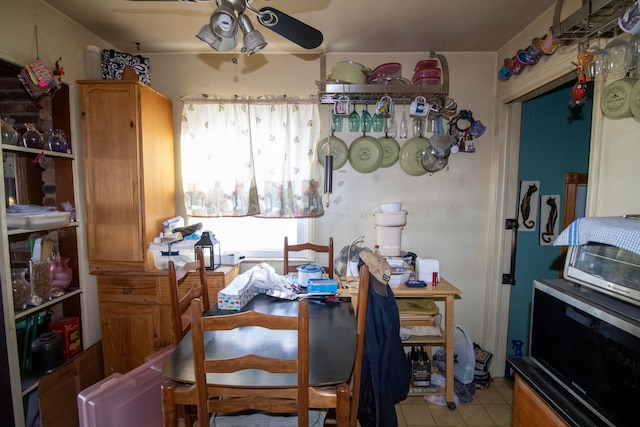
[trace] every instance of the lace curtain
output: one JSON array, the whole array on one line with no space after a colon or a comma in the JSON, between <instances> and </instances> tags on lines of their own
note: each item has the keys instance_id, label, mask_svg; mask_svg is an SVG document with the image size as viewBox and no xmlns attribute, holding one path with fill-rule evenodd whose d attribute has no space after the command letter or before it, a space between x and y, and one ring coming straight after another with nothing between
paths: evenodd
<instances>
[{"instance_id":1,"label":"lace curtain","mask_svg":"<svg viewBox=\"0 0 640 427\"><path fill-rule=\"evenodd\" d=\"M320 136L320 123L317 99L312 97L307 99L269 98L247 98L219 99L207 97L184 97L183 105L181 140L182 176L186 210L189 216L204 217L238 216L283 217L317 217L323 215L322 200L322 187L319 180L320 173L315 152L315 148Z\"/></svg>"}]
</instances>

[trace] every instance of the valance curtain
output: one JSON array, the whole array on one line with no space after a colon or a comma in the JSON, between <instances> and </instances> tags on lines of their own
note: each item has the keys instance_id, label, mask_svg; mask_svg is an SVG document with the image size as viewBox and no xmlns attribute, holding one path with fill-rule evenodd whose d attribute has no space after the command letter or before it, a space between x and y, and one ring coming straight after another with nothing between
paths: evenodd
<instances>
[{"instance_id":1,"label":"valance curtain","mask_svg":"<svg viewBox=\"0 0 640 427\"><path fill-rule=\"evenodd\" d=\"M282 217L317 217L323 215L320 175L315 150L320 134L320 124L317 98L291 99L285 97L220 99L204 96L182 98L183 106L181 138L182 174L186 211L189 216L204 217L239 216Z\"/></svg>"}]
</instances>

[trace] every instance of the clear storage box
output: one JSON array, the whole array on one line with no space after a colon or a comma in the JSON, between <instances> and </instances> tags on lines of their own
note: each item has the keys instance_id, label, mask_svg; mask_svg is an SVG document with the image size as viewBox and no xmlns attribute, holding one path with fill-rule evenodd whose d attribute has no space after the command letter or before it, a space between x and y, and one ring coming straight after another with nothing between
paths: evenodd
<instances>
[{"instance_id":1,"label":"clear storage box","mask_svg":"<svg viewBox=\"0 0 640 427\"><path fill-rule=\"evenodd\" d=\"M159 270L168 270L168 264L171 259L178 269L188 262L195 261L195 251L194 247L196 242L195 240L182 240L172 243L161 244L151 243L149 247L149 251L153 256L155 267Z\"/></svg>"}]
</instances>

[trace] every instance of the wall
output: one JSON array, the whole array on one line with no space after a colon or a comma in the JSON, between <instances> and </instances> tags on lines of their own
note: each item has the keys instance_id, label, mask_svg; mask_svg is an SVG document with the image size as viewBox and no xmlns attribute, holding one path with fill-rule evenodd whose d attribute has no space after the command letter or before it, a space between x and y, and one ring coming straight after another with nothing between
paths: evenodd
<instances>
[{"instance_id":1,"label":"wall","mask_svg":"<svg viewBox=\"0 0 640 427\"><path fill-rule=\"evenodd\" d=\"M39 55L48 67L53 67L56 60L61 57L65 75L62 80L70 86L71 106L72 113L71 122L74 151L79 159L80 137L78 99L76 80L85 78L85 66L84 53L86 44L109 48L109 45L39 0L0 0L0 58L19 65L33 61L36 57L36 48L34 27L38 27ZM84 289L84 312L92 315L85 315L83 321L83 343L86 348L100 339L100 327L98 314L97 291L94 277L88 274L88 264L80 265L80 273L83 277ZM84 215L83 200L76 200L76 211L78 215ZM81 251L87 252L83 240L79 242ZM76 183L82 192L82 180L76 178ZM79 231L84 236L84 228Z\"/></svg>"},{"instance_id":2,"label":"wall","mask_svg":"<svg viewBox=\"0 0 640 427\"><path fill-rule=\"evenodd\" d=\"M415 177L404 174L399 164L367 174L358 173L348 164L334 174L332 201L324 216L317 220L317 241L325 241L333 235L337 251L358 236L365 236L365 246L374 247L376 238L373 217L380 202L400 200L408 212L407 224L403 233L402 248L421 255L439 257L443 276L462 290L462 299L456 303L456 322L465 325L477 342L483 343L482 328L485 270L490 257L486 237L490 206L491 161L495 81L493 69L495 58L494 53L445 53L450 68L450 94L458 103L459 108L473 111L475 120L481 120L488 128L487 134L476 141L477 152L473 154L458 154L450 157L450 168L434 174ZM237 66L231 62L232 55L211 54L207 55L152 55L152 85L173 99L176 124L180 123L180 96L204 93L227 95L239 94L304 96L317 93L316 80L320 80L320 58L262 54L249 57L239 55ZM428 58L428 52L336 55L330 54L326 57L327 71L335 62L346 59L356 61L372 68L385 62L396 61L402 63L405 77L411 77L416 62ZM320 117L328 119L323 123L322 136L328 136L329 107L322 105ZM336 134L349 145L359 135L346 132ZM179 135L179 126L176 126L176 141Z\"/></svg>"}]
</instances>

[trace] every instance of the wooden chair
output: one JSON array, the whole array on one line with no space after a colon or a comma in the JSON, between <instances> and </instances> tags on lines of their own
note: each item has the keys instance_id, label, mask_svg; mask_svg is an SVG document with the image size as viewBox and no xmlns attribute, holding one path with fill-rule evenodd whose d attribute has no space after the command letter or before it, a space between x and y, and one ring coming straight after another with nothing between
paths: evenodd
<instances>
[{"instance_id":1,"label":"wooden chair","mask_svg":"<svg viewBox=\"0 0 640 427\"><path fill-rule=\"evenodd\" d=\"M311 243L306 243L295 245L288 245L288 237L285 236L284 243L284 251L283 255L284 259L284 274L286 275L291 272L297 272L297 267L300 265L289 265L289 252L296 252L306 250L310 250L317 253L327 253L328 259L328 266L323 266L329 278L333 278L334 276L333 261L334 263L333 254L333 238L330 236L328 245L324 246Z\"/></svg>"},{"instance_id":2,"label":"wooden chair","mask_svg":"<svg viewBox=\"0 0 640 427\"><path fill-rule=\"evenodd\" d=\"M360 269L359 276L359 284L357 302L354 306L357 326L356 350L353 369L349 382L348 392L350 405L349 410L349 427L357 427L357 417L359 401L360 387L360 382L362 370L362 360L364 349L364 339L368 301L369 281L369 268L364 264ZM335 418L327 418L324 425L332 425L337 423ZM313 397L309 406L314 407Z\"/></svg>"},{"instance_id":3,"label":"wooden chair","mask_svg":"<svg viewBox=\"0 0 640 427\"><path fill-rule=\"evenodd\" d=\"M198 248L196 254L197 261L188 262L180 268L176 270L174 262L170 259L168 269L169 286L172 315L173 339L173 344L177 345L190 329L191 325L190 318L188 313L192 300L199 298L202 304L203 313L210 309L206 272L201 249ZM180 289L193 271L199 274L199 280L191 285L191 280L183 296Z\"/></svg>"},{"instance_id":4,"label":"wooden chair","mask_svg":"<svg viewBox=\"0 0 640 427\"><path fill-rule=\"evenodd\" d=\"M308 360L309 356L309 329L308 300L300 301L298 317L272 315L250 311L220 316L202 317L198 299L191 303L192 338L199 426L209 426L210 413L236 413L249 410L257 410L275 414L297 414L299 426L308 426L309 412ZM207 331L217 331L232 330L244 326L258 326L275 330L296 330L298 337L298 352L297 359L280 359L253 354L222 360L206 360L203 333ZM231 387L208 386L206 378L208 372L229 373L245 369L256 369L273 373L290 373L297 374L297 387L260 389L242 389Z\"/></svg>"}]
</instances>

